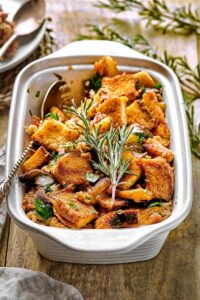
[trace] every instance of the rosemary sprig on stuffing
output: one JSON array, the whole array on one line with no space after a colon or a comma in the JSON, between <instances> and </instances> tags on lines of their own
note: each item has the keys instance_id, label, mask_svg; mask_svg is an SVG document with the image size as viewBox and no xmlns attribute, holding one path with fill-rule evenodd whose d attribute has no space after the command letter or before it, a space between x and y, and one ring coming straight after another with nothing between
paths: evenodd
<instances>
[{"instance_id":1,"label":"rosemary sprig on stuffing","mask_svg":"<svg viewBox=\"0 0 200 300\"><path fill-rule=\"evenodd\" d=\"M193 9L189 3L188 6L185 6L170 8L164 0L149 0L145 1L137 0L104 0L106 1L99 0L96 6L109 9L119 13L125 11L133 9L137 9L139 14L143 19L147 21L147 26L152 26L156 30L162 30L163 33L174 32L188 35L193 33L200 36L200 16L197 10Z\"/></svg>"},{"instance_id":2,"label":"rosemary sprig on stuffing","mask_svg":"<svg viewBox=\"0 0 200 300\"><path fill-rule=\"evenodd\" d=\"M132 132L133 128L130 129L125 126L115 128L111 127L109 131L103 134L100 133L101 126L95 126L91 131L89 119L88 121L87 116L88 111L92 104L92 100L86 100L82 102L80 111L78 110L74 101L72 102L73 106L70 107L64 106L64 110L71 113L77 117L83 122L79 125L83 131L84 137L80 140L87 144L91 149L95 151L98 161L93 161L91 162L94 168L109 177L111 181L112 197L112 203L114 203L116 191L116 189L120 181L124 174L128 172L129 162L128 160L123 158L123 153L126 147L125 145L128 138Z\"/></svg>"},{"instance_id":3,"label":"rosemary sprig on stuffing","mask_svg":"<svg viewBox=\"0 0 200 300\"><path fill-rule=\"evenodd\" d=\"M192 114L191 105L195 100L200 98L200 64L198 64L194 70L190 67L186 58L187 57L181 57L173 56L164 51L163 56L158 55L156 51L146 39L142 35L138 35L132 38L123 36L118 32L114 29L112 25L100 26L93 24L89 24L85 25L89 28L89 35L82 35L78 37L79 40L90 39L109 40L119 42L141 53L158 60L167 65L176 73L181 85L186 106L186 110L189 130L190 138L191 150L194 156L200 159L200 134L199 125L195 127L194 120L194 114Z\"/></svg>"}]
</instances>

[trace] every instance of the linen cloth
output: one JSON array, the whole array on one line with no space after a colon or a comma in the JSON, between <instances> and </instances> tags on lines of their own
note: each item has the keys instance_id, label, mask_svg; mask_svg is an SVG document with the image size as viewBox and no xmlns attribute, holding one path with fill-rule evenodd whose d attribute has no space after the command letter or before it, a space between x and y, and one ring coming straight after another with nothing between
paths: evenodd
<instances>
[{"instance_id":1,"label":"linen cloth","mask_svg":"<svg viewBox=\"0 0 200 300\"><path fill-rule=\"evenodd\" d=\"M3 229L6 219L6 213L7 215L6 208L5 198L2 203L0 205L0 240L1 238L1 237ZM5 165L5 154L6 148L4 145L1 149L0 147L0 182L2 182L5 176L4 177Z\"/></svg>"},{"instance_id":2,"label":"linen cloth","mask_svg":"<svg viewBox=\"0 0 200 300\"><path fill-rule=\"evenodd\" d=\"M83 300L81 294L73 286L60 282L41 272L37 272L22 268L8 268L0 268L0 299L3 300L65 300Z\"/></svg>"}]
</instances>

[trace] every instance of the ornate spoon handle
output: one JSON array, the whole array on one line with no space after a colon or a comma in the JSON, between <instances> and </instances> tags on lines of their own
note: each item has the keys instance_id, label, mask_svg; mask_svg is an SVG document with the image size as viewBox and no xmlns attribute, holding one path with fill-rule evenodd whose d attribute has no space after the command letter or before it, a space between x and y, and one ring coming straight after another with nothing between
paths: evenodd
<instances>
[{"instance_id":1,"label":"ornate spoon handle","mask_svg":"<svg viewBox=\"0 0 200 300\"><path fill-rule=\"evenodd\" d=\"M16 163L12 169L8 177L5 179L3 181L0 185L0 204L3 200L3 198L7 196L10 188L10 186L17 173L19 169L19 168L24 160L26 156L32 148L33 144L33 141L31 141L27 147L25 149L21 156Z\"/></svg>"}]
</instances>

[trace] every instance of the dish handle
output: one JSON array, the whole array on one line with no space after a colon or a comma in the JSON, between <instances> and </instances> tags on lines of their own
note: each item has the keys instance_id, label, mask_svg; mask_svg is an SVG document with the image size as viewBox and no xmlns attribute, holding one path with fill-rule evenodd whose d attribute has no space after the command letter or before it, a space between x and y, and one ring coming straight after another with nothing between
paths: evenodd
<instances>
[{"instance_id":1,"label":"dish handle","mask_svg":"<svg viewBox=\"0 0 200 300\"><path fill-rule=\"evenodd\" d=\"M85 40L83 41L76 41L69 44L60 49L53 53L45 57L44 59L51 57L62 57L68 55L75 55L73 56L81 55L85 55L89 56L96 55L108 55L127 56L137 58L144 58L149 60L153 60L152 59L130 48L129 47L117 42L104 40Z\"/></svg>"}]
</instances>

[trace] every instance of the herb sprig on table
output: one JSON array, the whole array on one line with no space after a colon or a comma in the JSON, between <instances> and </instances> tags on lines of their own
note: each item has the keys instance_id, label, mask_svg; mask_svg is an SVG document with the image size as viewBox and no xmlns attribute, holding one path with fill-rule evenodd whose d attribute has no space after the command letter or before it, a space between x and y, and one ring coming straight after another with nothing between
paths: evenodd
<instances>
[{"instance_id":1,"label":"herb sprig on table","mask_svg":"<svg viewBox=\"0 0 200 300\"><path fill-rule=\"evenodd\" d=\"M112 10L118 13L130 10L137 10L142 19L146 20L147 26L152 26L156 30L161 30L164 34L168 32L175 32L180 34L184 34L188 35L193 33L200 36L200 16L197 10L191 7L191 3L185 6L170 8L165 0L150 0L146 1L136 0L99 0L95 6Z\"/></svg>"},{"instance_id":2,"label":"herb sprig on table","mask_svg":"<svg viewBox=\"0 0 200 300\"><path fill-rule=\"evenodd\" d=\"M112 25L100 26L93 24L88 24L86 25L89 30L89 35L80 35L78 38L79 40L90 39L109 40L119 42L141 53L158 60L170 67L176 74L180 82L182 89L185 102L185 107L187 115L190 139L191 150L194 156L200 159L200 125L195 126L194 121L194 109L192 109L194 100L200 99L200 64L197 65L195 69L191 68L186 58L187 57L174 56L170 55L167 51L164 51L163 55L159 55L156 50L152 46L142 35L137 35L133 37L128 37L122 36L119 32L115 30Z\"/></svg>"},{"instance_id":3,"label":"herb sprig on table","mask_svg":"<svg viewBox=\"0 0 200 300\"><path fill-rule=\"evenodd\" d=\"M125 145L128 138L132 132L133 128L130 129L125 126L121 128L118 127L116 128L111 127L109 131L105 133L101 134L100 132L101 126L94 126L94 130L91 130L89 121L87 118L88 111L92 104L92 100L86 100L82 102L80 111L79 112L74 101L73 102L71 107L64 106L64 110L73 114L82 121L83 125L79 124L82 130L84 135L81 141L85 142L92 150L94 150L97 156L97 161L91 161L94 169L98 170L110 178L111 183L112 195L112 203L114 203L116 191L116 189L121 179L126 172L128 172L129 162L128 160L123 158L122 155L126 147Z\"/></svg>"}]
</instances>

